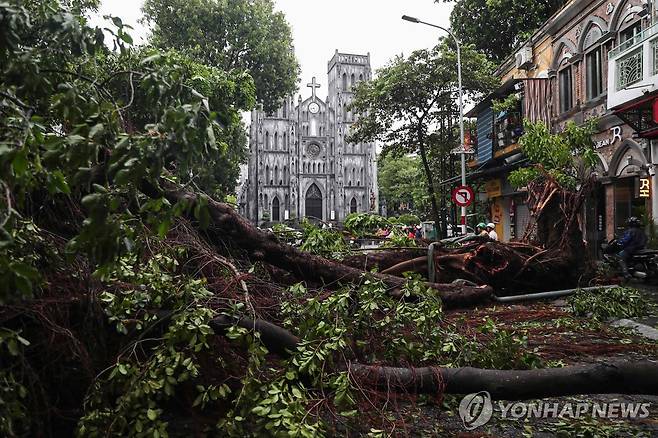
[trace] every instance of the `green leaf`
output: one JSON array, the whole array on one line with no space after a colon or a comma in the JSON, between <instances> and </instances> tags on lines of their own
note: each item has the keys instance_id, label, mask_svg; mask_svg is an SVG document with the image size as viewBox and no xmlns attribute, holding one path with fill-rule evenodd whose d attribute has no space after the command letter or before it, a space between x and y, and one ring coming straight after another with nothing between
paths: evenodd
<instances>
[{"instance_id":1,"label":"green leaf","mask_svg":"<svg viewBox=\"0 0 658 438\"><path fill-rule=\"evenodd\" d=\"M34 280L39 278L39 271L36 269L24 263L20 262L14 262L10 264L10 268L18 275L22 276L22 277L30 280Z\"/></svg>"},{"instance_id":2,"label":"green leaf","mask_svg":"<svg viewBox=\"0 0 658 438\"><path fill-rule=\"evenodd\" d=\"M149 420L153 421L157 419L158 415L157 411L152 409L148 409L147 412L147 416Z\"/></svg>"},{"instance_id":3,"label":"green leaf","mask_svg":"<svg viewBox=\"0 0 658 438\"><path fill-rule=\"evenodd\" d=\"M19 176L23 174L27 170L28 166L27 154L25 150L20 150L15 156L12 162L12 166L15 174Z\"/></svg>"}]
</instances>

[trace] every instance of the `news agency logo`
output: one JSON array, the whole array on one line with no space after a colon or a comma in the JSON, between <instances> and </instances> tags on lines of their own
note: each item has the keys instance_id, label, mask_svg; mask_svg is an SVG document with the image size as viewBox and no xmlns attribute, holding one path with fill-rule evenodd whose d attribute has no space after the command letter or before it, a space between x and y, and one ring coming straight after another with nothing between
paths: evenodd
<instances>
[{"instance_id":1,"label":"news agency logo","mask_svg":"<svg viewBox=\"0 0 658 438\"><path fill-rule=\"evenodd\" d=\"M627 403L614 401L610 402L549 402L545 401L529 402L508 402L498 401L496 407L502 419L508 419L519 420L535 418L576 419L584 417L607 419L647 419L650 415L651 403ZM489 392L483 391L478 393L470 394L464 397L459 406L459 414L466 430L471 431L488 423L493 416L494 408Z\"/></svg>"},{"instance_id":2,"label":"news agency logo","mask_svg":"<svg viewBox=\"0 0 658 438\"><path fill-rule=\"evenodd\" d=\"M493 414L493 408L490 393L483 391L478 393L465 396L462 400L459 406L459 413L466 430L473 430L486 424L489 422Z\"/></svg>"}]
</instances>

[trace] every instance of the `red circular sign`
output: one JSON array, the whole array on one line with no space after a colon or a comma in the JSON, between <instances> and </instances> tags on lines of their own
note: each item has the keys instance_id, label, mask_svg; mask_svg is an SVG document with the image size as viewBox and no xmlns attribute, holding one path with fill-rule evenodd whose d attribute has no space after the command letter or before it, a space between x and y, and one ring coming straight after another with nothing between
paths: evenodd
<instances>
[{"instance_id":1,"label":"red circular sign","mask_svg":"<svg viewBox=\"0 0 658 438\"><path fill-rule=\"evenodd\" d=\"M473 189L469 186L461 186L452 191L452 197L453 200L458 206L463 207L468 207L473 203L474 199L474 193Z\"/></svg>"}]
</instances>

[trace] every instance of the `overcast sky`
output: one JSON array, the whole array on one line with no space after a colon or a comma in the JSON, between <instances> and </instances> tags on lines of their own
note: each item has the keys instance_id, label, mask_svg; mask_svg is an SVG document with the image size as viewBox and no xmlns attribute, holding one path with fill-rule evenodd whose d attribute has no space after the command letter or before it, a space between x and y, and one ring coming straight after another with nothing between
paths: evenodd
<instances>
[{"instance_id":1,"label":"overcast sky","mask_svg":"<svg viewBox=\"0 0 658 438\"><path fill-rule=\"evenodd\" d=\"M306 85L314 75L322 86L318 93L321 97L327 96L326 85L327 64L336 49L345 53L365 54L370 52L372 67L376 69L384 65L397 54L407 54L416 49L433 47L441 33L438 29L402 21L400 17L404 14L418 17L425 21L448 27L452 4L436 3L432 0L275 0L278 9L284 12L293 30L295 49L302 68L300 91L305 97L311 93ZM99 16L107 14L117 16L135 28L132 34L136 41L143 41L149 32L139 22L143 0L103 0L99 13L92 21L96 25L100 24Z\"/></svg>"}]
</instances>

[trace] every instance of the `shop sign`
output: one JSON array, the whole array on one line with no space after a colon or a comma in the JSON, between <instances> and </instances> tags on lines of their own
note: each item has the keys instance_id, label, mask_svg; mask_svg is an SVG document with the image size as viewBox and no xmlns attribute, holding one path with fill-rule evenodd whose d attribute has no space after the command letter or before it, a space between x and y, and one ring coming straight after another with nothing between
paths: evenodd
<instances>
[{"instance_id":1,"label":"shop sign","mask_svg":"<svg viewBox=\"0 0 658 438\"><path fill-rule=\"evenodd\" d=\"M500 179L493 179L485 182L485 190L489 198L493 198L502 196L502 184Z\"/></svg>"},{"instance_id":2,"label":"shop sign","mask_svg":"<svg viewBox=\"0 0 658 438\"><path fill-rule=\"evenodd\" d=\"M650 198L651 196L651 186L650 179L648 178L640 178L639 195L640 198Z\"/></svg>"},{"instance_id":3,"label":"shop sign","mask_svg":"<svg viewBox=\"0 0 658 438\"><path fill-rule=\"evenodd\" d=\"M622 125L610 128L610 138L594 142L595 149L599 149L608 146L616 144L616 142L622 140Z\"/></svg>"}]
</instances>

